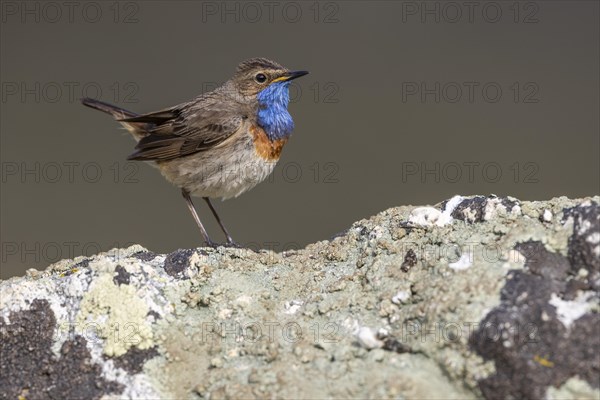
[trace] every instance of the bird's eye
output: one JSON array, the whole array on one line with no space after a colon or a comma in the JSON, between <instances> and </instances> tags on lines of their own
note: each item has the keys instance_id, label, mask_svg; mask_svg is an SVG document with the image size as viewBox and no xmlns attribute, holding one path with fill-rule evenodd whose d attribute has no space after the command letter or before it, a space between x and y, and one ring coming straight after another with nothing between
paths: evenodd
<instances>
[{"instance_id":1,"label":"bird's eye","mask_svg":"<svg viewBox=\"0 0 600 400\"><path fill-rule=\"evenodd\" d=\"M255 77L255 80L259 83L264 83L267 79L266 75L262 73L258 73Z\"/></svg>"}]
</instances>

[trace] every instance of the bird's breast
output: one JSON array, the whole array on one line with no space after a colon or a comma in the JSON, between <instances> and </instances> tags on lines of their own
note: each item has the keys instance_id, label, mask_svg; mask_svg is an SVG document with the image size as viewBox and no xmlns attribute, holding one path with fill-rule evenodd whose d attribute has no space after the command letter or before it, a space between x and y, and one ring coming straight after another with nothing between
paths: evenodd
<instances>
[{"instance_id":1,"label":"bird's breast","mask_svg":"<svg viewBox=\"0 0 600 400\"><path fill-rule=\"evenodd\" d=\"M287 141L287 138L271 140L268 136L264 129L262 129L258 124L252 124L250 127L249 132L253 140L255 152L261 158L266 161L275 162L279 160L283 148Z\"/></svg>"}]
</instances>

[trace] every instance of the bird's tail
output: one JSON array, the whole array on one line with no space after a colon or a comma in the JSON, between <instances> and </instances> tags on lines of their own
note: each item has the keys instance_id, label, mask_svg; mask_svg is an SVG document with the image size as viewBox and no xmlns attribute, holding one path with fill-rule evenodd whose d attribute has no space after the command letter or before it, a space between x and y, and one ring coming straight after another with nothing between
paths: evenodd
<instances>
[{"instance_id":1,"label":"bird's tail","mask_svg":"<svg viewBox=\"0 0 600 400\"><path fill-rule=\"evenodd\" d=\"M102 111L111 115L116 119L130 118L138 115L138 114L110 104L94 99L88 98L81 99L82 104L91 108L96 109Z\"/></svg>"},{"instance_id":2,"label":"bird's tail","mask_svg":"<svg viewBox=\"0 0 600 400\"><path fill-rule=\"evenodd\" d=\"M90 98L81 99L82 104L91 108L104 112L113 116L113 118L123 125L133 136L138 141L143 137L147 135L147 123L129 122L122 121L123 119L136 117L140 114L135 113L105 102Z\"/></svg>"}]
</instances>

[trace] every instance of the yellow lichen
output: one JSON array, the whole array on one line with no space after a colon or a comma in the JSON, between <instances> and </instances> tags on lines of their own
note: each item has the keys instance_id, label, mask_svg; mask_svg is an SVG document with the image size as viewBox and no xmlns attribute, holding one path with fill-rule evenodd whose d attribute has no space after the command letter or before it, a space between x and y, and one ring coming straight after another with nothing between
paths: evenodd
<instances>
[{"instance_id":1,"label":"yellow lichen","mask_svg":"<svg viewBox=\"0 0 600 400\"><path fill-rule=\"evenodd\" d=\"M149 309L144 300L137 296L135 288L131 285L114 285L112 273L104 272L92 284L90 290L82 299L80 310L77 316L77 329L85 336L89 336L91 331L95 331L99 337L104 338L104 353L109 356L119 356L125 354L129 348L134 347L141 349L146 349L153 346L153 336L150 324L146 319Z\"/></svg>"},{"instance_id":2,"label":"yellow lichen","mask_svg":"<svg viewBox=\"0 0 600 400\"><path fill-rule=\"evenodd\" d=\"M534 357L534 361L535 361L539 364L545 367L549 367L550 368L554 366L554 362L551 361L544 357L540 357L539 355L535 355Z\"/></svg>"}]
</instances>

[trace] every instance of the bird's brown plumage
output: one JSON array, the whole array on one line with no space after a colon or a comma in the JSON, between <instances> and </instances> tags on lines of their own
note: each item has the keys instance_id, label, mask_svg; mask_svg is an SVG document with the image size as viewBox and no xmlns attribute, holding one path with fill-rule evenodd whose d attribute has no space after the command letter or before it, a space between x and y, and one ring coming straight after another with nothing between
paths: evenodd
<instances>
[{"instance_id":1,"label":"bird's brown plumage","mask_svg":"<svg viewBox=\"0 0 600 400\"><path fill-rule=\"evenodd\" d=\"M138 142L133 153L128 158L129 160L156 161L167 161L208 150L224 142L239 130L244 120L255 118L258 106L255 95L272 81L289 71L278 63L264 58L255 58L244 61L239 65L233 78L220 87L210 92L202 94L191 101L151 113L139 115L93 99L84 99L83 104L109 113L130 130ZM256 82L253 78L257 72L264 72L270 79L263 83Z\"/></svg>"}]
</instances>

